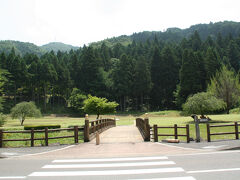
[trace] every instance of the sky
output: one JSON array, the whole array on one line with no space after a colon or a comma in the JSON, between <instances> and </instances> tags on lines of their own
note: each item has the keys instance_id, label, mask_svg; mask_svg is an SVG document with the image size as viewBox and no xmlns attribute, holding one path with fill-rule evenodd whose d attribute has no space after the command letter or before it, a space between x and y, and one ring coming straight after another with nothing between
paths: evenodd
<instances>
[{"instance_id":1,"label":"sky","mask_svg":"<svg viewBox=\"0 0 240 180\"><path fill-rule=\"evenodd\" d=\"M226 20L240 22L240 0L0 0L0 40L15 40L33 43L37 45L42 45L51 42L60 42L76 46L80 46L105 39L122 35L130 35L136 32L149 31L165 31L167 28L176 27L184 29L196 24L224 21Z\"/></svg>"}]
</instances>

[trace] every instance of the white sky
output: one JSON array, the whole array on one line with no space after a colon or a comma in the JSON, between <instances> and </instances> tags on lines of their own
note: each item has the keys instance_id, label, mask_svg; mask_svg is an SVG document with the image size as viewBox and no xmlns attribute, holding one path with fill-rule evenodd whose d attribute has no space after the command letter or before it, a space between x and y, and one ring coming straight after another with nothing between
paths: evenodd
<instances>
[{"instance_id":1,"label":"white sky","mask_svg":"<svg viewBox=\"0 0 240 180\"><path fill-rule=\"evenodd\" d=\"M190 26L196 24L222 21L227 20L240 22L240 0L0 0L0 40L15 40L33 43L37 45L42 45L51 42L61 42L77 46L121 35L129 35L135 32L148 31L162 31L170 27L188 28Z\"/></svg>"}]
</instances>

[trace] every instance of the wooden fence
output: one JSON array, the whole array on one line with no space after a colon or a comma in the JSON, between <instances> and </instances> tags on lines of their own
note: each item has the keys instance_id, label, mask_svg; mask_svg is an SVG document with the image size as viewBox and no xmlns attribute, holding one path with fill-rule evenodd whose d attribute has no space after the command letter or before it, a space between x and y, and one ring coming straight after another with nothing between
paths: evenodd
<instances>
[{"instance_id":1,"label":"wooden fence","mask_svg":"<svg viewBox=\"0 0 240 180\"><path fill-rule=\"evenodd\" d=\"M72 128L51 129L46 128L42 130L36 130L32 129L32 130L12 131L8 131L0 130L0 148L2 148L4 142L17 141L30 141L31 143L31 147L35 146L34 145L34 142L40 140L44 141L45 146L48 146L48 141L51 139L73 138L74 138L74 142L77 143L79 142L79 132L82 132L84 137L84 142L88 142L95 137L97 132L100 133L111 127L116 126L116 122L115 119L98 119L93 121L89 121L86 115L85 124L85 125L81 127L75 126ZM19 133L25 133L30 134L29 138L15 139L4 139L4 134L10 134L10 133L14 134ZM59 132L62 131L70 131L74 132L70 135L51 137L49 137L49 133L54 132ZM36 133L43 133L44 137L38 138L35 137Z\"/></svg>"},{"instance_id":2,"label":"wooden fence","mask_svg":"<svg viewBox=\"0 0 240 180\"><path fill-rule=\"evenodd\" d=\"M83 133L84 127L81 127L75 126L72 128L68 128L54 129L50 129L46 128L43 130L37 130L31 129L31 130L13 131L8 131L0 130L0 148L2 148L4 142L17 141L30 141L31 143L31 147L34 147L34 141L40 140L44 140L45 142L45 146L48 146L48 141L51 139L55 139L70 138L74 138L74 142L77 143L78 143L79 139L79 131L82 131ZM26 133L30 134L30 138L18 139L4 139L4 134L11 134L9 133L13 134L20 133ZM62 131L73 131L72 135L64 136L49 137L49 132L59 132ZM37 138L35 137L35 133L43 133L44 135L44 137L42 138Z\"/></svg>"},{"instance_id":3,"label":"wooden fence","mask_svg":"<svg viewBox=\"0 0 240 180\"><path fill-rule=\"evenodd\" d=\"M150 141L150 130L149 119L147 118L141 119L143 118L136 118L136 125L138 128L140 132L143 137L144 141Z\"/></svg>"},{"instance_id":4,"label":"wooden fence","mask_svg":"<svg viewBox=\"0 0 240 180\"><path fill-rule=\"evenodd\" d=\"M238 122L236 122L233 124L217 125L213 125L207 124L207 138L208 142L211 142L211 136L216 135L235 135L235 138L238 139L239 139L239 132L240 134L239 130L238 126L239 126ZM215 133L211 133L210 130L212 128L220 128L223 127L234 127L234 130L236 131L232 132L225 132Z\"/></svg>"},{"instance_id":5,"label":"wooden fence","mask_svg":"<svg viewBox=\"0 0 240 180\"><path fill-rule=\"evenodd\" d=\"M94 138L95 138L96 134L96 133L100 133L112 127L116 126L116 120L114 119L98 119L93 121L89 121L86 115L84 130L84 141L87 142L88 142Z\"/></svg>"},{"instance_id":6,"label":"wooden fence","mask_svg":"<svg viewBox=\"0 0 240 180\"><path fill-rule=\"evenodd\" d=\"M188 144L190 141L190 136L189 125L183 126L177 126L177 124L173 125L175 126L159 126L155 125L152 127L149 128L153 129L153 135L152 133L153 137L151 139L155 140L154 141L154 142L158 142L158 137L161 136L172 136L176 139L178 139L179 136L187 137L186 138ZM167 128L174 129L174 134L160 134L158 133L158 129L165 129ZM180 134L178 133L178 129L186 129L186 134Z\"/></svg>"}]
</instances>

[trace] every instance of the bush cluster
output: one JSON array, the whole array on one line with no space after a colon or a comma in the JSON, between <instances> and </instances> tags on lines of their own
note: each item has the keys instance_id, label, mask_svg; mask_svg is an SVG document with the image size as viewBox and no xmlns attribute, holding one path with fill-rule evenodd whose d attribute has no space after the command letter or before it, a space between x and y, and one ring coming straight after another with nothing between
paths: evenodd
<instances>
[{"instance_id":1,"label":"bush cluster","mask_svg":"<svg viewBox=\"0 0 240 180\"><path fill-rule=\"evenodd\" d=\"M38 130L45 129L47 127L49 129L54 129L61 128L61 125L53 124L49 125L24 125L24 130L32 130L30 129Z\"/></svg>"}]
</instances>

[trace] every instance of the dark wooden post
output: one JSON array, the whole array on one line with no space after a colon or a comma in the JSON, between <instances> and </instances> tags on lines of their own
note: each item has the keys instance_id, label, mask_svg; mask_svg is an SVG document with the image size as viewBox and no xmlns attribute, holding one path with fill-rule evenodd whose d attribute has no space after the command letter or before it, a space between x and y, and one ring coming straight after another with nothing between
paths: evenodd
<instances>
[{"instance_id":1,"label":"dark wooden post","mask_svg":"<svg viewBox=\"0 0 240 180\"><path fill-rule=\"evenodd\" d=\"M174 124L174 133L175 139L178 139L178 131L177 124Z\"/></svg>"},{"instance_id":2,"label":"dark wooden post","mask_svg":"<svg viewBox=\"0 0 240 180\"><path fill-rule=\"evenodd\" d=\"M238 124L238 122L235 122L235 133L236 139L239 139Z\"/></svg>"},{"instance_id":3,"label":"dark wooden post","mask_svg":"<svg viewBox=\"0 0 240 180\"><path fill-rule=\"evenodd\" d=\"M114 117L114 119L113 126L116 127L116 117Z\"/></svg>"},{"instance_id":4,"label":"dark wooden post","mask_svg":"<svg viewBox=\"0 0 240 180\"><path fill-rule=\"evenodd\" d=\"M100 128L102 132L103 126L102 121L102 117L100 117Z\"/></svg>"},{"instance_id":5,"label":"dark wooden post","mask_svg":"<svg viewBox=\"0 0 240 180\"><path fill-rule=\"evenodd\" d=\"M34 129L32 127L31 132L31 147L34 147Z\"/></svg>"},{"instance_id":6,"label":"dark wooden post","mask_svg":"<svg viewBox=\"0 0 240 180\"><path fill-rule=\"evenodd\" d=\"M75 143L78 143L78 126L74 126L74 135Z\"/></svg>"},{"instance_id":7,"label":"dark wooden post","mask_svg":"<svg viewBox=\"0 0 240 180\"><path fill-rule=\"evenodd\" d=\"M150 141L150 129L149 120L150 119L146 118L144 120L145 124L144 122L144 127L145 129L144 128L145 134L145 141Z\"/></svg>"},{"instance_id":8,"label":"dark wooden post","mask_svg":"<svg viewBox=\"0 0 240 180\"><path fill-rule=\"evenodd\" d=\"M208 142L211 142L210 133L210 126L211 125L207 124L207 138Z\"/></svg>"},{"instance_id":9,"label":"dark wooden post","mask_svg":"<svg viewBox=\"0 0 240 180\"><path fill-rule=\"evenodd\" d=\"M45 146L48 146L48 127L45 127Z\"/></svg>"},{"instance_id":10,"label":"dark wooden post","mask_svg":"<svg viewBox=\"0 0 240 180\"><path fill-rule=\"evenodd\" d=\"M93 129L95 129L94 133L95 132L99 130L99 120L95 121L95 127L97 127Z\"/></svg>"},{"instance_id":11,"label":"dark wooden post","mask_svg":"<svg viewBox=\"0 0 240 180\"><path fill-rule=\"evenodd\" d=\"M157 125L155 125L153 126L154 130L154 142L158 142L158 130Z\"/></svg>"},{"instance_id":12,"label":"dark wooden post","mask_svg":"<svg viewBox=\"0 0 240 180\"><path fill-rule=\"evenodd\" d=\"M4 147L3 146L3 130L0 129L0 148Z\"/></svg>"},{"instance_id":13,"label":"dark wooden post","mask_svg":"<svg viewBox=\"0 0 240 180\"><path fill-rule=\"evenodd\" d=\"M187 139L187 143L190 143L190 133L189 124L187 124L186 127L186 131Z\"/></svg>"},{"instance_id":14,"label":"dark wooden post","mask_svg":"<svg viewBox=\"0 0 240 180\"><path fill-rule=\"evenodd\" d=\"M88 116L86 113L85 120L84 133L84 142L89 142L89 138L90 140L89 135L89 123Z\"/></svg>"}]
</instances>

